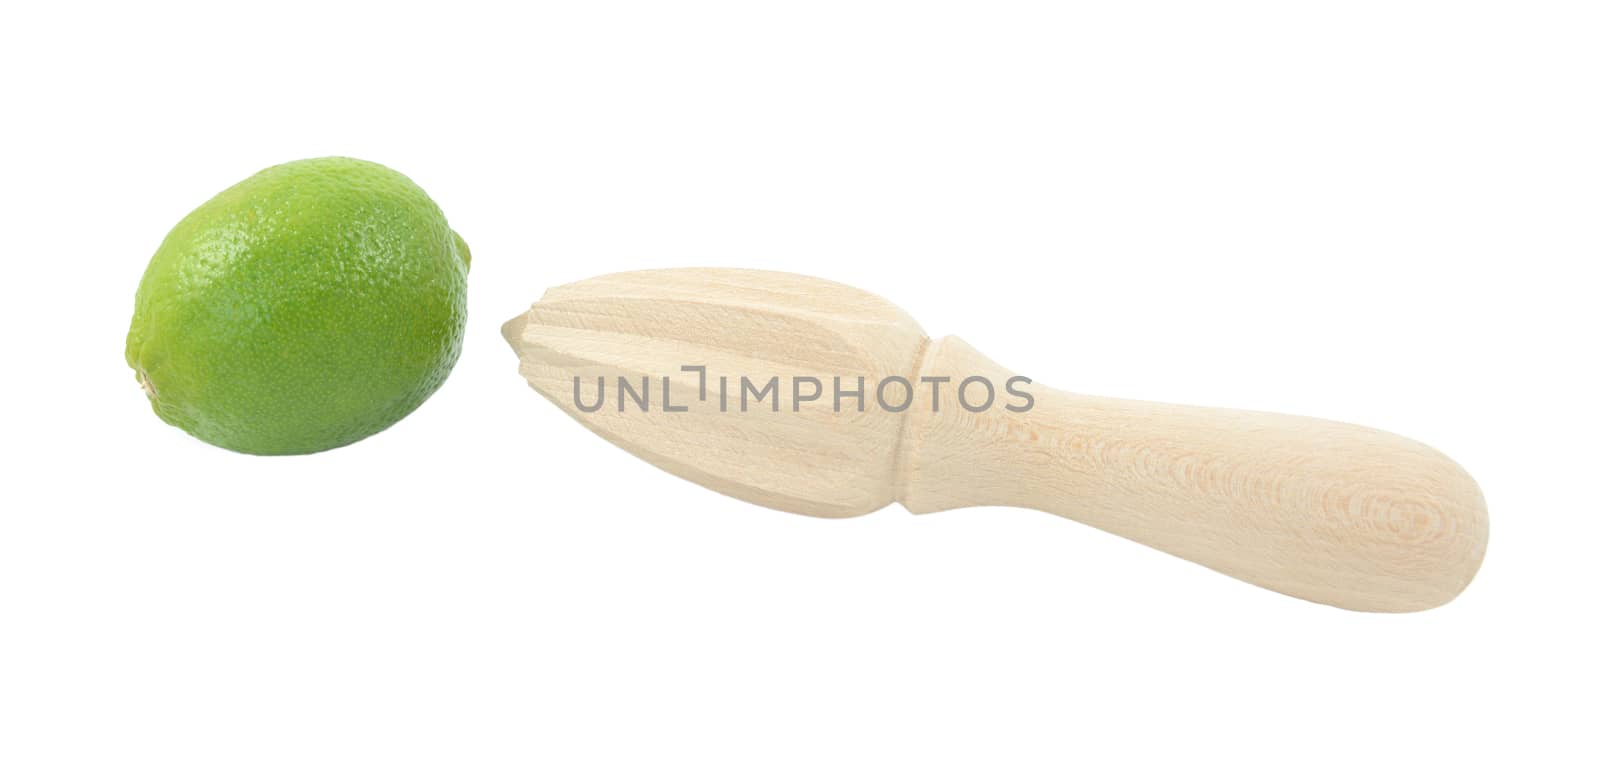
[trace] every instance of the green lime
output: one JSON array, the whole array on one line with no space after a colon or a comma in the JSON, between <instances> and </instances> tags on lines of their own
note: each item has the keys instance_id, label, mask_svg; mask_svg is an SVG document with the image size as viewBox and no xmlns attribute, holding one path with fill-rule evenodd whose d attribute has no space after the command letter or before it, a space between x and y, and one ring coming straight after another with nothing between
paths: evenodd
<instances>
[{"instance_id":1,"label":"green lime","mask_svg":"<svg viewBox=\"0 0 1600 779\"><path fill-rule=\"evenodd\" d=\"M386 429L418 407L445 381L460 352L466 316L469 250L428 195L404 175L375 163L331 156L293 162L265 169L202 204L171 230L151 260L138 289L125 355L158 416L204 441L236 451L267 455L311 453L345 445Z\"/></svg>"}]
</instances>

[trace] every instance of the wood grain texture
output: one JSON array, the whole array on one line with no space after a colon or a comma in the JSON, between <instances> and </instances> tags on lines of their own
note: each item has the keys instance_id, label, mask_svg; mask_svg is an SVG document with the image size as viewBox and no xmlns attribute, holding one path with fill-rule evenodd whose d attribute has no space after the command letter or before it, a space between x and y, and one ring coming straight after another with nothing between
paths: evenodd
<instances>
[{"instance_id":1,"label":"wood grain texture","mask_svg":"<svg viewBox=\"0 0 1600 779\"><path fill-rule=\"evenodd\" d=\"M1364 611L1416 611L1446 603L1469 584L1487 544L1487 513L1477 485L1459 466L1433 449L1400 436L1359 426L1295 416L1082 396L1029 384L1036 403L1026 411L1006 410L1004 397L983 411L968 411L944 385L937 412L922 377L984 377L1000 389L1013 374L954 337L930 341L911 317L883 299L844 285L794 274L726 269L674 269L615 274L554 288L528 311L503 327L530 385L596 433L661 468L736 498L782 510L824 517L856 516L898 501L917 514L979 504L1026 507L1068 517L1274 590L1321 603ZM574 377L591 391L601 376L613 384L618 376L650 380L650 408L619 407L614 396L594 412L576 406ZM794 377L859 377L867 389L864 412L846 402L836 411L829 386L821 400L794 406L790 390ZM717 376L778 378L780 409L762 405L741 410L736 386L719 387ZM916 389L906 412L886 411L873 396L873 387L886 376L905 376ZM673 401L689 410L669 413L662 408L661 378L671 379ZM684 374L684 365L705 365L710 378L702 401L696 374ZM895 407L907 399L892 386L883 399Z\"/></svg>"},{"instance_id":2,"label":"wood grain texture","mask_svg":"<svg viewBox=\"0 0 1600 779\"><path fill-rule=\"evenodd\" d=\"M913 406L897 499L916 514L974 505L1007 505L1038 509L1074 519L1270 589L1317 602L1363 611L1417 611L1446 603L1465 588L1479 567L1487 544L1487 511L1477 485L1458 465L1428 446L1384 431L1320 419L1259 412L1163 404L1080 395L1038 387L1036 408L1021 414L998 409L974 415L955 405L935 413ZM922 370L937 375L1012 376L956 337L948 337L930 346Z\"/></svg>"},{"instance_id":3,"label":"wood grain texture","mask_svg":"<svg viewBox=\"0 0 1600 779\"><path fill-rule=\"evenodd\" d=\"M521 357L521 373L536 390L605 439L670 472L736 498L781 510L823 517L849 517L871 512L893 502L893 470L905 414L834 413L831 404L808 403L795 413L787 403L776 413L767 406L739 412L738 385L729 386L729 412L720 411L724 394L715 376L779 377L781 389L790 386L794 376L861 376L869 386L887 375L912 375L927 336L907 314L884 300L847 286L805 276L724 269L675 269L614 274L553 288L529 311L506 324L502 331ZM597 412L580 411L573 396L573 377L581 377L587 390L603 377L613 386L617 376L651 377L657 403L648 410L618 410L614 396ZM664 412L659 403L660 378L671 378L673 404L693 402L690 412ZM709 376L706 401L698 401L698 377L681 371L683 365L705 365Z\"/></svg>"}]
</instances>

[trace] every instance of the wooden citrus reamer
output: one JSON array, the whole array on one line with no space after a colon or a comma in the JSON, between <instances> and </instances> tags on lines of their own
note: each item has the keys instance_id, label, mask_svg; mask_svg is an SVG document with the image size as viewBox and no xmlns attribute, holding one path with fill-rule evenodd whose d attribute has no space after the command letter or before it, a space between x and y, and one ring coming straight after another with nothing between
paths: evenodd
<instances>
[{"instance_id":1,"label":"wooden citrus reamer","mask_svg":"<svg viewBox=\"0 0 1600 779\"><path fill-rule=\"evenodd\" d=\"M954 336L931 341L911 317L882 298L827 280L776 272L724 269L670 269L615 274L552 288L531 309L503 326L530 385L602 437L670 472L739 499L786 511L825 517L861 515L898 501L917 514L978 505L1027 506L1077 520L1275 591L1348 609L1401 612L1447 603L1469 583L1484 556L1488 530L1484 500L1472 478L1449 458L1422 444L1384 431L1305 417L1084 396L1028 384L1036 404L1026 411L1006 410L1004 395L984 412L967 411L951 392L967 376L985 376L998 392L1012 375ZM793 405L795 376L844 379L849 390L864 376L866 411L849 398L835 411L830 385L819 400ZM877 403L873 388L887 376L905 377L914 388L909 409L896 414ZM739 376L758 384L779 376L780 408L774 412L767 397L741 411ZM618 376L649 380L646 409L615 397ZM604 406L582 410L573 382L583 383L583 406L592 406L600 377L612 386ZM948 376L937 412L920 377ZM902 384L889 383L885 406L896 407L906 400ZM664 411L661 379L670 386L670 403L687 411ZM705 379L683 369L705 365Z\"/></svg>"}]
</instances>

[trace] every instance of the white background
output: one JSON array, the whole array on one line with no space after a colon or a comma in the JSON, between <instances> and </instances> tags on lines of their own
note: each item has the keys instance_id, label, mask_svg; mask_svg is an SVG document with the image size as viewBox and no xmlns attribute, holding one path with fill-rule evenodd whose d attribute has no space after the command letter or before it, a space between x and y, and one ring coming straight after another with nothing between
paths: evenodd
<instances>
[{"instance_id":1,"label":"white background","mask_svg":"<svg viewBox=\"0 0 1600 779\"><path fill-rule=\"evenodd\" d=\"M500 9L328 3L12 5L2 17L5 482L0 530L0 777L1003 777L1149 775L1580 775L1596 770L1595 260L1600 259L1600 30L1593 3L1390 2L533 4ZM599 440L526 388L496 328L553 285L612 271L696 263L810 272L880 293L916 315L932 335L957 333L1013 369L1078 392L1321 415L1391 429L1442 448L1476 475L1491 505L1492 541L1478 580L1452 605L1415 615L1354 614L1290 599L1053 516L997 508L826 521L756 509L666 475ZM137 279L167 229L212 194L270 164L329 153L363 157L400 169L428 190L474 249L466 352L447 386L395 429L343 450L299 458L249 458L203 445L153 416L121 354Z\"/></svg>"}]
</instances>

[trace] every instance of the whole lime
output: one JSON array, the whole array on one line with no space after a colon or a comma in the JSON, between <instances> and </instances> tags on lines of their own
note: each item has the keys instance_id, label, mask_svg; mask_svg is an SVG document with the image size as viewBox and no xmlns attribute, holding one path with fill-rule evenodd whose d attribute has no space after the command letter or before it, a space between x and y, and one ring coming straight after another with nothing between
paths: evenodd
<instances>
[{"instance_id":1,"label":"whole lime","mask_svg":"<svg viewBox=\"0 0 1600 779\"><path fill-rule=\"evenodd\" d=\"M403 175L376 163L330 156L270 167L215 196L188 215L166 237L141 278L125 356L159 417L209 443L240 452L267 455L311 453L345 445L386 429L422 404L446 379L460 352L466 316L468 249L427 194Z\"/></svg>"}]
</instances>

